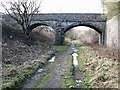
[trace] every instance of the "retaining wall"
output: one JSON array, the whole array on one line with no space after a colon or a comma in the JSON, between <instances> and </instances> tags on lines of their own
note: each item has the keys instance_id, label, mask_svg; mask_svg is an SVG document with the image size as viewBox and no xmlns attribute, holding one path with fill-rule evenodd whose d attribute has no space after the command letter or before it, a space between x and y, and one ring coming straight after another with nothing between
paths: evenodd
<instances>
[{"instance_id":1,"label":"retaining wall","mask_svg":"<svg viewBox=\"0 0 120 90\"><path fill-rule=\"evenodd\" d=\"M111 19L107 21L107 31L106 29L107 33L106 31L107 35L107 39L106 37L107 41L106 39L107 43L107 46L110 47L118 48L120 43L120 34L119 36L120 28L120 15L116 15L118 16L115 16Z\"/></svg>"}]
</instances>

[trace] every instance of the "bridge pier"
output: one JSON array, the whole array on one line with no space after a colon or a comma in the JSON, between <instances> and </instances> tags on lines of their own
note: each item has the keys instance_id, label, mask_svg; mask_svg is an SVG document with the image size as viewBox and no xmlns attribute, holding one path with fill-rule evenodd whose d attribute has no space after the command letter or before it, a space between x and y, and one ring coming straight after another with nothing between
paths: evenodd
<instances>
[{"instance_id":1,"label":"bridge pier","mask_svg":"<svg viewBox=\"0 0 120 90\"><path fill-rule=\"evenodd\" d=\"M103 33L101 33L99 37L99 45L105 45L105 34Z\"/></svg>"},{"instance_id":2,"label":"bridge pier","mask_svg":"<svg viewBox=\"0 0 120 90\"><path fill-rule=\"evenodd\" d=\"M63 45L64 43L64 32L63 28L59 27L58 27L56 31L55 40L55 45Z\"/></svg>"}]
</instances>

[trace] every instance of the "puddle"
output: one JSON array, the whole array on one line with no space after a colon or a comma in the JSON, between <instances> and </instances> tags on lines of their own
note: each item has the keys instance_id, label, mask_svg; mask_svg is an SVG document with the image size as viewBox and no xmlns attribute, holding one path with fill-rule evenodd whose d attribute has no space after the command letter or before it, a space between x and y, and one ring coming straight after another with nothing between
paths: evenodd
<instances>
[{"instance_id":1,"label":"puddle","mask_svg":"<svg viewBox=\"0 0 120 90\"><path fill-rule=\"evenodd\" d=\"M37 70L37 72L42 72L43 70L44 69L41 69Z\"/></svg>"},{"instance_id":2,"label":"puddle","mask_svg":"<svg viewBox=\"0 0 120 90\"><path fill-rule=\"evenodd\" d=\"M77 85L78 89L81 84L83 79L84 79L83 74L83 72L80 72L78 68L78 63L77 56L78 56L77 52L78 50L74 48L73 47L73 52L75 53L72 54L73 58L73 64L74 70L73 71L74 79L76 83L76 87Z\"/></svg>"}]
</instances>

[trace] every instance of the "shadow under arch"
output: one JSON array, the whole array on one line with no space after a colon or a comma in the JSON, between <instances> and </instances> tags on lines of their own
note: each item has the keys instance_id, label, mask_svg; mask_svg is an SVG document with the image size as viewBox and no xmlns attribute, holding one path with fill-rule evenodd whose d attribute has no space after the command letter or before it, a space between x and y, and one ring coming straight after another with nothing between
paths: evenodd
<instances>
[{"instance_id":1,"label":"shadow under arch","mask_svg":"<svg viewBox=\"0 0 120 90\"><path fill-rule=\"evenodd\" d=\"M39 26L43 26L41 25L47 26L53 29L51 26L44 23L37 23L33 24L29 27L31 31L35 28Z\"/></svg>"},{"instance_id":2,"label":"shadow under arch","mask_svg":"<svg viewBox=\"0 0 120 90\"><path fill-rule=\"evenodd\" d=\"M71 25L68 26L68 27L64 29L64 33L65 33L71 29L78 26L85 26L93 29L99 33L100 34L102 34L102 31L97 27L91 23L83 22L79 23L75 23Z\"/></svg>"}]
</instances>

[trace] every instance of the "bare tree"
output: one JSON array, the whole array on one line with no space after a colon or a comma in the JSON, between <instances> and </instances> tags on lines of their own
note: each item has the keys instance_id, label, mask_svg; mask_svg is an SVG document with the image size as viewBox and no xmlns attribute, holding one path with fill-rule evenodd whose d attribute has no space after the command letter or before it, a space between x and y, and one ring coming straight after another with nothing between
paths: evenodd
<instances>
[{"instance_id":1,"label":"bare tree","mask_svg":"<svg viewBox=\"0 0 120 90\"><path fill-rule=\"evenodd\" d=\"M30 39L30 32L33 31L29 28L32 20L33 20L34 16L34 15L38 14L40 6L41 6L41 2L40 1L38 5L38 2L35 0L13 0L6 3L9 4L9 7L6 7L6 4L1 3L4 8L5 9L7 14L13 19L17 21L17 23L21 25L24 33L28 35Z\"/></svg>"}]
</instances>

